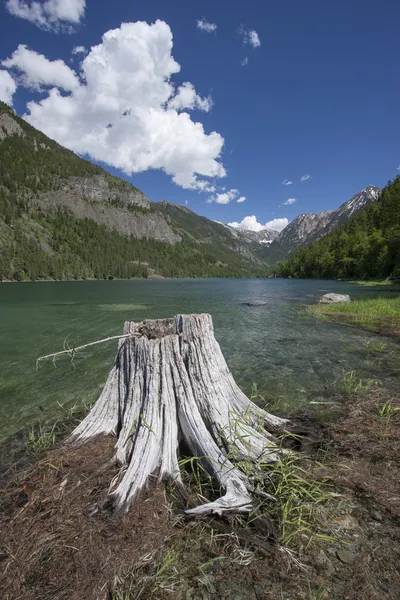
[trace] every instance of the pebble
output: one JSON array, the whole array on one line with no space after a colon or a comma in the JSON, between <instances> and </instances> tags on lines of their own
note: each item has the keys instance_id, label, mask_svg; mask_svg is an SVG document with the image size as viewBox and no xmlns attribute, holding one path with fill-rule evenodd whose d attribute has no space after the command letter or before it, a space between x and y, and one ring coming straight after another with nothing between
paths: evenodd
<instances>
[{"instance_id":1,"label":"pebble","mask_svg":"<svg viewBox=\"0 0 400 600\"><path fill-rule=\"evenodd\" d=\"M336 551L336 555L342 563L346 564L350 564L353 563L356 558L356 555L350 550L345 549L341 549Z\"/></svg>"},{"instance_id":2,"label":"pebble","mask_svg":"<svg viewBox=\"0 0 400 600\"><path fill-rule=\"evenodd\" d=\"M340 529L347 530L353 530L358 528L359 526L357 521L353 516L349 515L347 515L340 517L336 518L333 522L339 525Z\"/></svg>"},{"instance_id":3,"label":"pebble","mask_svg":"<svg viewBox=\"0 0 400 600\"><path fill-rule=\"evenodd\" d=\"M382 522L383 521L383 517L381 513L380 512L376 510L372 510L371 513L371 515L372 519L378 522Z\"/></svg>"}]
</instances>

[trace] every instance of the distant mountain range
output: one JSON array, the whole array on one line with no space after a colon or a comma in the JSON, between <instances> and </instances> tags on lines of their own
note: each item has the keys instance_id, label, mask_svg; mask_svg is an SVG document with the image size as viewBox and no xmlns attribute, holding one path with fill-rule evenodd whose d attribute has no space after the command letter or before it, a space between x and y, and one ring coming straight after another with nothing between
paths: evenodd
<instances>
[{"instance_id":1,"label":"distant mountain range","mask_svg":"<svg viewBox=\"0 0 400 600\"><path fill-rule=\"evenodd\" d=\"M373 186L368 186L363 190L354 195L351 199L341 204L337 210L326 211L317 214L311 213L305 213L298 216L283 229L273 240L264 254L266 260L275 261L287 258L290 254L301 246L308 245L320 238L345 222L368 203L377 199L380 193L380 188Z\"/></svg>"},{"instance_id":2,"label":"distant mountain range","mask_svg":"<svg viewBox=\"0 0 400 600\"><path fill-rule=\"evenodd\" d=\"M280 233L267 229L257 232L240 229L199 216L188 208L168 202L150 202L140 190L59 145L21 119L6 105L0 102L0 279L83 278L131 277L136 276L201 277L265 275L271 272L269 266L289 256L291 252L318 239L346 220L363 206L378 197L380 190L370 185L334 211L299 215Z\"/></svg>"},{"instance_id":3,"label":"distant mountain range","mask_svg":"<svg viewBox=\"0 0 400 600\"><path fill-rule=\"evenodd\" d=\"M316 240L311 243L300 245L297 250L291 253L288 259L279 263L277 270L280 275L285 277L331 279L351 279L356 280L379 279L400 280L400 175L387 184L380 192L375 188L368 188L340 207L322 230L322 235L318 234ZM382 328L396 327L388 315L382 318Z\"/></svg>"}]
</instances>

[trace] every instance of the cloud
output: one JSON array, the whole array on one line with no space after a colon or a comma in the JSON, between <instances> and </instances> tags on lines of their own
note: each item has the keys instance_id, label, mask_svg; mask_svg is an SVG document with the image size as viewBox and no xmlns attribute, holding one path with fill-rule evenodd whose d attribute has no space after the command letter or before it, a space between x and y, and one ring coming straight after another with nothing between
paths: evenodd
<instances>
[{"instance_id":1,"label":"cloud","mask_svg":"<svg viewBox=\"0 0 400 600\"><path fill-rule=\"evenodd\" d=\"M209 108L210 99L200 99L188 83L176 89L170 78L182 69L172 56L172 33L168 24L159 20L150 25L145 22L123 23L119 28L105 32L99 45L93 46L80 65L81 78L62 61L51 61L20 46L10 60L12 65L21 72L24 84L29 86L55 85L42 100L28 102L28 113L24 117L29 123L70 149L117 168L130 175L152 169L160 169L172 177L173 181L183 188L211 192L216 190L209 178L221 178L227 174L220 160L224 139L218 132L205 133L202 123L191 119L187 111L195 106L204 110ZM61 95L59 88L72 91L67 95Z\"/></svg>"},{"instance_id":2,"label":"cloud","mask_svg":"<svg viewBox=\"0 0 400 600\"><path fill-rule=\"evenodd\" d=\"M240 65L241 63L241 66L247 66L249 61L248 57L246 57L241 61Z\"/></svg>"},{"instance_id":3,"label":"cloud","mask_svg":"<svg viewBox=\"0 0 400 600\"><path fill-rule=\"evenodd\" d=\"M288 218L278 218L268 222L264 224L264 225L258 222L256 217L253 215L251 216L246 216L240 223L234 222L228 223L229 226L240 229L245 230L249 230L258 232L263 230L268 229L280 232L283 229L288 225Z\"/></svg>"},{"instance_id":4,"label":"cloud","mask_svg":"<svg viewBox=\"0 0 400 600\"><path fill-rule=\"evenodd\" d=\"M68 24L66 31L70 30L71 25L78 25L84 17L86 5L86 0L45 0L44 2L19 0L6 0L6 9L14 16L30 21L42 29L46 30L61 31Z\"/></svg>"},{"instance_id":5,"label":"cloud","mask_svg":"<svg viewBox=\"0 0 400 600\"><path fill-rule=\"evenodd\" d=\"M294 184L293 183L293 182L287 179L284 179L281 183L282 185L286 185L286 186Z\"/></svg>"},{"instance_id":6,"label":"cloud","mask_svg":"<svg viewBox=\"0 0 400 600\"><path fill-rule=\"evenodd\" d=\"M400 172L400 165L399 165L396 170L399 170Z\"/></svg>"},{"instance_id":7,"label":"cloud","mask_svg":"<svg viewBox=\"0 0 400 600\"><path fill-rule=\"evenodd\" d=\"M8 72L4 70L0 70L0 101L2 101L9 105L12 105L12 98L15 92L17 87L16 83L12 77Z\"/></svg>"},{"instance_id":8,"label":"cloud","mask_svg":"<svg viewBox=\"0 0 400 600\"><path fill-rule=\"evenodd\" d=\"M84 46L75 46L72 51L73 56L74 55L77 54L84 54L88 51L87 50Z\"/></svg>"},{"instance_id":9,"label":"cloud","mask_svg":"<svg viewBox=\"0 0 400 600\"><path fill-rule=\"evenodd\" d=\"M237 189L232 189L226 192L218 193L215 196L208 198L207 203L228 204L238 196L239 192ZM245 200L241 200L242 203Z\"/></svg>"},{"instance_id":10,"label":"cloud","mask_svg":"<svg viewBox=\"0 0 400 600\"><path fill-rule=\"evenodd\" d=\"M287 218L277 218L270 221L265 224L265 228L280 232L281 231L287 226L289 222Z\"/></svg>"},{"instance_id":11,"label":"cloud","mask_svg":"<svg viewBox=\"0 0 400 600\"><path fill-rule=\"evenodd\" d=\"M192 83L188 82L184 82L177 90L174 96L170 101L168 105L169 107L178 111L181 110L197 109L209 112L213 105L211 97L203 98L198 96Z\"/></svg>"},{"instance_id":12,"label":"cloud","mask_svg":"<svg viewBox=\"0 0 400 600\"><path fill-rule=\"evenodd\" d=\"M289 198L287 201L283 202L283 205L292 205L297 202L297 199L295 198Z\"/></svg>"},{"instance_id":13,"label":"cloud","mask_svg":"<svg viewBox=\"0 0 400 600\"><path fill-rule=\"evenodd\" d=\"M1 63L4 67L15 70L21 73L20 80L21 85L32 89L39 90L44 86L56 86L66 91L78 90L80 84L79 79L75 72L61 60L50 61L45 56L28 49L26 45L19 45L10 58L5 60Z\"/></svg>"},{"instance_id":14,"label":"cloud","mask_svg":"<svg viewBox=\"0 0 400 600\"><path fill-rule=\"evenodd\" d=\"M255 30L252 30L248 32L248 34L249 42L252 47L255 48L259 47L261 44L260 38Z\"/></svg>"},{"instance_id":15,"label":"cloud","mask_svg":"<svg viewBox=\"0 0 400 600\"><path fill-rule=\"evenodd\" d=\"M246 199L246 197L244 196L239 197L236 201L238 203L243 203Z\"/></svg>"},{"instance_id":16,"label":"cloud","mask_svg":"<svg viewBox=\"0 0 400 600\"><path fill-rule=\"evenodd\" d=\"M196 179L196 184L193 189L195 189L201 192L213 193L217 191L215 185L204 179Z\"/></svg>"},{"instance_id":17,"label":"cloud","mask_svg":"<svg viewBox=\"0 0 400 600\"><path fill-rule=\"evenodd\" d=\"M249 30L244 27L244 26L240 26L238 31L240 35L241 35L243 40L243 44L249 44L254 48L261 46L261 42L258 33L254 30Z\"/></svg>"},{"instance_id":18,"label":"cloud","mask_svg":"<svg viewBox=\"0 0 400 600\"><path fill-rule=\"evenodd\" d=\"M310 175L306 174L307 175L303 175L300 180L302 182L304 182L310 179L311 177Z\"/></svg>"},{"instance_id":19,"label":"cloud","mask_svg":"<svg viewBox=\"0 0 400 600\"><path fill-rule=\"evenodd\" d=\"M204 18L202 19L197 20L197 27L198 29L207 33L211 33L216 31L217 27L218 26L214 23L209 22Z\"/></svg>"}]
</instances>

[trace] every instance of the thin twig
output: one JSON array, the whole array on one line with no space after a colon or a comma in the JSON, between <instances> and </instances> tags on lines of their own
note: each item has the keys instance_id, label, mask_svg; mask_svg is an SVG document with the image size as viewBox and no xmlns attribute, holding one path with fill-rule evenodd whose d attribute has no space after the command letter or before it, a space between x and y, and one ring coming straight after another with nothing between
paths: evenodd
<instances>
[{"instance_id":1,"label":"thin twig","mask_svg":"<svg viewBox=\"0 0 400 600\"><path fill-rule=\"evenodd\" d=\"M36 361L36 369L38 369L40 362L46 359L52 358L54 363L54 358L60 355L66 354L74 356L76 352L77 352L85 348L89 347L117 339L121 339L126 338L131 336L133 334L125 334L113 336L92 342L75 348L71 348L59 352L53 353L39 357Z\"/></svg>"}]
</instances>

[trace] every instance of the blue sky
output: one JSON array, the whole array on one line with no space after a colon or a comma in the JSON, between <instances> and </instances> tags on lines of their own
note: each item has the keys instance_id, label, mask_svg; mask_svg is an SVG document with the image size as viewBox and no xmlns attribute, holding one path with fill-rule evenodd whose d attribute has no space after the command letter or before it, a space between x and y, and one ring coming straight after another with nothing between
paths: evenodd
<instances>
[{"instance_id":1,"label":"blue sky","mask_svg":"<svg viewBox=\"0 0 400 600\"><path fill-rule=\"evenodd\" d=\"M400 166L399 119L400 79L400 3L394 0L338 0L334 2L286 0L274 2L224 0L196 3L185 0L163 1L49 0L33 4L22 0L9 0L0 7L0 98L8 99L20 115L26 113L26 102L35 101L28 120L58 141L107 165L107 169L132 181L153 200L172 200L208 217L226 222L241 222L244 217L255 215L254 227L276 219L292 219L302 212L318 212L336 207L368 184L382 186L396 175ZM217 27L198 28L201 18ZM72 54L74 48L84 46L85 52Z\"/></svg>"}]
</instances>

